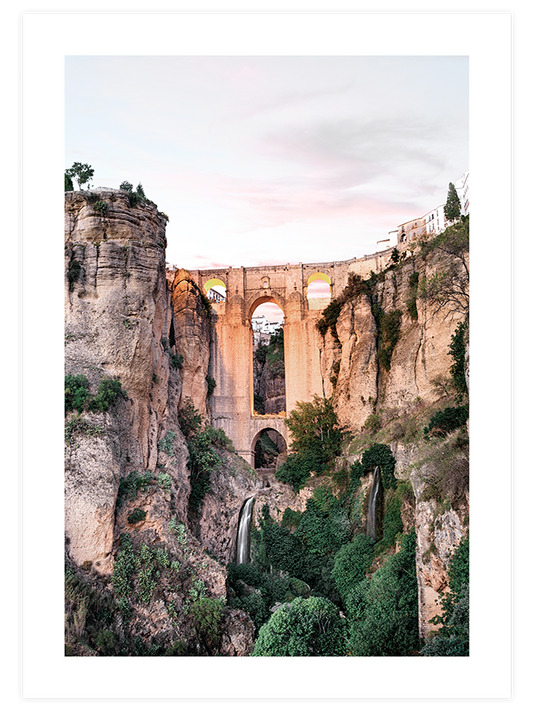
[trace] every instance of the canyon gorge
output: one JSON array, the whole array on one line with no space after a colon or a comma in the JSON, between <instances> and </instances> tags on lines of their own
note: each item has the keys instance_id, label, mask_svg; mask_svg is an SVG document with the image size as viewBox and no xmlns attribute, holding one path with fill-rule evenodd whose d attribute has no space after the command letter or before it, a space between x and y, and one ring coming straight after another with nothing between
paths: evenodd
<instances>
[{"instance_id":1,"label":"canyon gorge","mask_svg":"<svg viewBox=\"0 0 533 711\"><path fill-rule=\"evenodd\" d=\"M147 199L136 203L124 189L65 192L65 375L69 399L65 415L65 654L76 656L248 656L268 647L264 639L275 616L322 604L320 614L336 616L336 633L356 620L342 653L325 644L310 654L379 654L359 640L358 620L366 620L358 598L403 556L412 555L416 611L409 649L417 653L441 628L454 557L467 544L469 527L468 454L468 252L462 224L438 241L426 240L347 262L197 271L166 266L166 215ZM291 413L315 398L331 407L331 431L340 434L330 458L312 466L298 483L290 474L297 441ZM282 366L255 363L250 320L257 303L276 302L284 312ZM318 273L328 279L332 298L314 303L305 296L309 281ZM374 491L379 506L372 511L372 546L367 542L368 502L377 468L384 485ZM225 301L209 302L204 285L215 276L227 286ZM344 583L359 564L343 569L343 555L353 554L365 569L349 589ZM245 501L251 528L238 558L238 534ZM254 409L254 369L259 380L255 392L266 405L263 413ZM286 564L289 551L300 551L300 568ZM318 544L318 528L330 531L329 538ZM267 458L255 462L258 441Z\"/></svg>"}]
</instances>

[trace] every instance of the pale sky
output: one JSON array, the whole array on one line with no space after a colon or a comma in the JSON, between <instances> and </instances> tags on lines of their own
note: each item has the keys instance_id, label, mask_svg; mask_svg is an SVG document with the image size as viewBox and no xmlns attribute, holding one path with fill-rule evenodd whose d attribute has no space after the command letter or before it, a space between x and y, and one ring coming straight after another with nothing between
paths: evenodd
<instances>
[{"instance_id":1,"label":"pale sky","mask_svg":"<svg viewBox=\"0 0 533 711\"><path fill-rule=\"evenodd\" d=\"M468 57L418 57L340 57L94 56L66 58L66 168L76 160L94 167L93 186L118 188L121 182L142 183L147 197L169 216L167 261L187 269L342 260L376 252L378 243L402 222L420 216L446 200L448 185L468 169Z\"/></svg>"}]
</instances>

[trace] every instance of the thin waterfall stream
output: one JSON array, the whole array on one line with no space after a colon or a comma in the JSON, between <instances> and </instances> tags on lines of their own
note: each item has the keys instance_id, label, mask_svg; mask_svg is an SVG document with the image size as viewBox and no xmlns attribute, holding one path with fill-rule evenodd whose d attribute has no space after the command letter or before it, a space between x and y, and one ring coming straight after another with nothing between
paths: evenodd
<instances>
[{"instance_id":1,"label":"thin waterfall stream","mask_svg":"<svg viewBox=\"0 0 533 711\"><path fill-rule=\"evenodd\" d=\"M366 535L376 541L378 536L377 527L377 515L380 491L381 487L380 471L380 467L376 466L373 473L372 485L368 501Z\"/></svg>"},{"instance_id":2,"label":"thin waterfall stream","mask_svg":"<svg viewBox=\"0 0 533 711\"><path fill-rule=\"evenodd\" d=\"M244 564L249 563L250 555L250 531L254 497L246 500L241 510L238 527L236 550L236 564Z\"/></svg>"}]
</instances>

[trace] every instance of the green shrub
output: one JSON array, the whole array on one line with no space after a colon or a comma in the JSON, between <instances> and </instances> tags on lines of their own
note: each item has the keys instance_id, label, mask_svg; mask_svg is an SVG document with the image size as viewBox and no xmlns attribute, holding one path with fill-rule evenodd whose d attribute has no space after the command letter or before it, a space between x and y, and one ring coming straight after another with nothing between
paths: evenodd
<instances>
[{"instance_id":1,"label":"green shrub","mask_svg":"<svg viewBox=\"0 0 533 711\"><path fill-rule=\"evenodd\" d=\"M183 365L184 359L183 355L179 354L170 354L169 359L170 357L170 364L172 368L176 369L180 369Z\"/></svg>"},{"instance_id":2,"label":"green shrub","mask_svg":"<svg viewBox=\"0 0 533 711\"><path fill-rule=\"evenodd\" d=\"M400 337L401 311L397 310L387 313L377 303L372 305L372 311L377 325L379 341L378 354L378 362L386 371L390 370L393 351Z\"/></svg>"},{"instance_id":3,"label":"green shrub","mask_svg":"<svg viewBox=\"0 0 533 711\"><path fill-rule=\"evenodd\" d=\"M366 572L372 561L374 545L372 539L363 534L358 534L353 542L343 545L335 555L335 563L332 572L332 577L345 605L349 594L355 585L359 582L364 579Z\"/></svg>"},{"instance_id":4,"label":"green shrub","mask_svg":"<svg viewBox=\"0 0 533 711\"><path fill-rule=\"evenodd\" d=\"M175 432L169 430L159 441L157 446L159 451L165 452L168 456L172 457L176 456L173 448L174 442L177 436Z\"/></svg>"},{"instance_id":5,"label":"green shrub","mask_svg":"<svg viewBox=\"0 0 533 711\"><path fill-rule=\"evenodd\" d=\"M328 330L331 330L332 335L338 342L338 336L336 326L343 305L349 301L353 300L362 293L369 293L371 285L369 281L365 281L358 275L352 273L348 275L348 282L342 293L338 298L331 300L322 313L322 318L316 322L316 327L322 336L325 336Z\"/></svg>"},{"instance_id":6,"label":"green shrub","mask_svg":"<svg viewBox=\"0 0 533 711\"><path fill-rule=\"evenodd\" d=\"M128 523L133 524L137 523L144 520L146 518L147 512L139 508L135 508L131 514L127 518Z\"/></svg>"},{"instance_id":7,"label":"green shrub","mask_svg":"<svg viewBox=\"0 0 533 711\"><path fill-rule=\"evenodd\" d=\"M416 652L419 647L418 612L418 591L415 556L416 548L416 535L414 529L409 534L404 536L400 550L397 554L390 556L385 565L376 571L370 581L361 581L354 589L348 600L348 607L351 612L352 623L348 646L348 654L355 656L404 656Z\"/></svg>"},{"instance_id":8,"label":"green shrub","mask_svg":"<svg viewBox=\"0 0 533 711\"><path fill-rule=\"evenodd\" d=\"M96 647L104 656L113 655L116 645L116 640L114 635L112 631L107 629L101 629L98 633L95 641Z\"/></svg>"},{"instance_id":9,"label":"green shrub","mask_svg":"<svg viewBox=\"0 0 533 711\"><path fill-rule=\"evenodd\" d=\"M345 621L340 617L339 610L332 602L323 598L311 597L307 599L297 598L279 608L261 628L252 656L343 656L345 652Z\"/></svg>"},{"instance_id":10,"label":"green shrub","mask_svg":"<svg viewBox=\"0 0 533 711\"><path fill-rule=\"evenodd\" d=\"M181 431L187 439L201 430L203 418L195 407L192 399L188 396L178 413L178 419Z\"/></svg>"},{"instance_id":11,"label":"green shrub","mask_svg":"<svg viewBox=\"0 0 533 711\"><path fill-rule=\"evenodd\" d=\"M424 428L424 435L433 435L443 437L447 434L465 425L469 416L469 409L468 405L464 405L453 408L445 408L444 410L436 412L431 419L427 427Z\"/></svg>"},{"instance_id":12,"label":"green shrub","mask_svg":"<svg viewBox=\"0 0 533 711\"><path fill-rule=\"evenodd\" d=\"M96 201L93 205L93 209L97 212L102 216L103 216L107 213L108 207L107 203L102 200L98 200L100 201Z\"/></svg>"},{"instance_id":13,"label":"green shrub","mask_svg":"<svg viewBox=\"0 0 533 711\"><path fill-rule=\"evenodd\" d=\"M364 471L372 471L376 466L380 467L382 481L384 488L391 488L396 489L397 481L394 475L394 470L396 461L389 446L384 444L379 444L375 443L363 453L361 464Z\"/></svg>"},{"instance_id":14,"label":"green shrub","mask_svg":"<svg viewBox=\"0 0 533 711\"><path fill-rule=\"evenodd\" d=\"M297 402L295 408L285 420L292 437L292 448L294 453L304 453L323 465L321 471L341 452L341 446L345 436L345 429L339 425L337 416L331 400L314 395L312 402Z\"/></svg>"},{"instance_id":15,"label":"green shrub","mask_svg":"<svg viewBox=\"0 0 533 711\"><path fill-rule=\"evenodd\" d=\"M89 395L89 383L87 377L84 375L75 375L67 374L65 377L65 414L75 409L80 413L82 412L86 405Z\"/></svg>"},{"instance_id":16,"label":"green shrub","mask_svg":"<svg viewBox=\"0 0 533 711\"><path fill-rule=\"evenodd\" d=\"M294 491L297 492L304 486L312 472L321 473L324 468L323 458L319 453L308 451L289 454L285 462L279 467L275 473L276 478L280 481L287 484L292 485Z\"/></svg>"},{"instance_id":17,"label":"green shrub","mask_svg":"<svg viewBox=\"0 0 533 711\"><path fill-rule=\"evenodd\" d=\"M72 258L69 263L67 271L67 278L69 285L69 290L73 292L75 282L77 281L80 275L81 271L81 265L76 259Z\"/></svg>"},{"instance_id":18,"label":"green shrub","mask_svg":"<svg viewBox=\"0 0 533 711\"><path fill-rule=\"evenodd\" d=\"M107 412L111 406L116 405L120 397L127 399L127 393L122 388L119 378L106 377L99 383L98 392L95 398L92 398L88 406L91 411Z\"/></svg>"},{"instance_id":19,"label":"green shrub","mask_svg":"<svg viewBox=\"0 0 533 711\"><path fill-rule=\"evenodd\" d=\"M465 373L466 353L466 336L468 328L466 320L458 325L452 337L448 354L452 356L452 365L450 369L450 373L452 377L453 383L457 393L457 398L459 403L463 396L468 394L468 390Z\"/></svg>"},{"instance_id":20,"label":"green shrub","mask_svg":"<svg viewBox=\"0 0 533 711\"><path fill-rule=\"evenodd\" d=\"M415 271L410 275L409 280L409 290L407 300L407 310L413 321L418 320L418 313L416 303L418 295L419 273Z\"/></svg>"},{"instance_id":21,"label":"green shrub","mask_svg":"<svg viewBox=\"0 0 533 711\"><path fill-rule=\"evenodd\" d=\"M364 429L369 430L373 434L377 433L381 427L381 421L379 415L376 413L372 413L374 414L369 415L366 420L364 424Z\"/></svg>"},{"instance_id":22,"label":"green shrub","mask_svg":"<svg viewBox=\"0 0 533 711\"><path fill-rule=\"evenodd\" d=\"M208 425L205 429L208 438L211 444L216 446L229 452L236 452L232 441L226 434L223 429L219 428L214 428Z\"/></svg>"},{"instance_id":23,"label":"green shrub","mask_svg":"<svg viewBox=\"0 0 533 711\"><path fill-rule=\"evenodd\" d=\"M115 559L112 576L112 583L115 596L120 600L128 600L132 592L131 578L135 571L136 567L136 562L130 535L124 532L120 538L120 549Z\"/></svg>"},{"instance_id":24,"label":"green shrub","mask_svg":"<svg viewBox=\"0 0 533 711\"><path fill-rule=\"evenodd\" d=\"M147 487L154 482L154 474L150 471L140 474L136 471L131 471L125 478L120 480L118 493L117 496L117 509L121 506L124 500L131 501L135 500L139 491L146 491Z\"/></svg>"},{"instance_id":25,"label":"green shrub","mask_svg":"<svg viewBox=\"0 0 533 711\"><path fill-rule=\"evenodd\" d=\"M284 375L284 336L283 327L280 327L271 337L269 344L266 351L266 361L268 364L270 372L273 377Z\"/></svg>"},{"instance_id":26,"label":"green shrub","mask_svg":"<svg viewBox=\"0 0 533 711\"><path fill-rule=\"evenodd\" d=\"M212 650L218 646L220 642L222 634L222 629L221 625L224 613L224 602L219 599L203 597L194 602L191 609L195 622L195 626L198 633L202 639L208 650Z\"/></svg>"},{"instance_id":27,"label":"green shrub","mask_svg":"<svg viewBox=\"0 0 533 711\"><path fill-rule=\"evenodd\" d=\"M210 397L213 393L216 386L217 385L215 379L208 375L207 377L206 375L207 389L207 397Z\"/></svg>"},{"instance_id":28,"label":"green shrub","mask_svg":"<svg viewBox=\"0 0 533 711\"><path fill-rule=\"evenodd\" d=\"M306 503L306 508L295 531L295 535L309 552L323 556L334 553L350 540L350 523L346 512L328 487L319 487Z\"/></svg>"},{"instance_id":29,"label":"green shrub","mask_svg":"<svg viewBox=\"0 0 533 711\"><path fill-rule=\"evenodd\" d=\"M467 535L461 541L450 560L449 573L449 592L440 595L443 614L434 618L430 622L441 625L436 635L432 639L427 641L421 651L423 656L467 656L469 652L469 539Z\"/></svg>"},{"instance_id":30,"label":"green shrub","mask_svg":"<svg viewBox=\"0 0 533 711\"><path fill-rule=\"evenodd\" d=\"M65 375L65 413L76 408L80 414L85 409L92 411L106 412L111 406L116 404L119 397L127 398L127 394L122 388L119 378L105 378L99 383L97 397L89 398L89 386L88 379L83 375Z\"/></svg>"}]
</instances>

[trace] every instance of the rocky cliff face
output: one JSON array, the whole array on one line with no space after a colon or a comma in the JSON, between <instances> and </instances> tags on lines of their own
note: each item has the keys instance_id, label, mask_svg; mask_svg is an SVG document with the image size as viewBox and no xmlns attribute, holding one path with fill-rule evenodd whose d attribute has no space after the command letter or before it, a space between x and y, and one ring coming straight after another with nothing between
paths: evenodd
<instances>
[{"instance_id":1,"label":"rocky cliff face","mask_svg":"<svg viewBox=\"0 0 533 711\"><path fill-rule=\"evenodd\" d=\"M106 594L113 591L110 580L114 562L123 555L124 535L130 537L140 578L123 584L139 592L133 596L128 615L113 633L122 646L126 637L147 647L156 644L166 649L181 639L200 639L189 607L201 593L213 598L225 597L225 569L205 553L205 548L180 521L187 521L190 491L189 452L177 418L180 405L189 397L202 415L208 411L206 403L210 328L208 313L197 288L185 271L176 272L169 285L165 273L166 219L150 201L131 205L127 192L100 189L95 193L65 193L65 363L67 375L86 376L93 398L105 378L119 378L122 393L105 412L86 404L82 412L69 411L66 420L65 475L65 530L68 563ZM229 656L249 653L254 629L248 616L239 611L225 610L219 649ZM155 574L157 563L149 559L160 549L159 567L163 566L157 595L150 598L150 576ZM206 653L200 641L197 653Z\"/></svg>"},{"instance_id":2,"label":"rocky cliff face","mask_svg":"<svg viewBox=\"0 0 533 711\"><path fill-rule=\"evenodd\" d=\"M181 397L182 403L187 397L191 399L196 409L204 416L207 411L207 403L208 384L206 379L209 374L210 340L211 330L205 301L202 297L200 290L186 270L180 268L173 276L171 283L172 304L175 322L175 336L176 350L183 358L183 364L181 368L183 383Z\"/></svg>"},{"instance_id":3,"label":"rocky cliff face","mask_svg":"<svg viewBox=\"0 0 533 711\"><path fill-rule=\"evenodd\" d=\"M439 612L438 593L447 590L449 558L468 529L468 450L462 442L455 442L449 437L441 444L433 446L420 438L421 430L435 411L455 404L447 394L451 392L450 369L452 361L449 351L452 336L463 315L456 313L445 319L435 306L421 298L418 286L448 264L450 258L436 252L423 257L415 255L378 275L370 292L363 290L343 304L336 323L336 332L329 328L322 339L321 364L326 396L331 396L340 422L353 433L362 433L351 447L349 461L355 460L372 441L389 443L396 460L396 477L410 480L415 494L414 522L418 539L417 557L420 603L420 631L424 637L433 626L428 621ZM397 326L397 338L388 359L382 354L387 337L383 325L383 314L392 316L389 321ZM456 486L449 497L442 482L448 478L450 489ZM430 488L428 483L433 481L441 475L441 486ZM441 471L441 462L447 462L448 471ZM468 352L467 348L466 375L468 383Z\"/></svg>"},{"instance_id":4,"label":"rocky cliff face","mask_svg":"<svg viewBox=\"0 0 533 711\"><path fill-rule=\"evenodd\" d=\"M87 375L93 394L105 376L119 378L128 396L109 412L92 414L85 418L93 428L102 428L105 436L79 437L66 453L66 531L72 557L78 564L90 560L104 572L110 572L115 502L120 478L133 469L155 469L158 457L157 442L170 399L178 397L181 382L178 373L171 373L161 345L161 336L170 330L164 267L165 239L165 220L151 204L132 210L126 194L114 190L97 193L67 193L65 219L65 365L67 373Z\"/></svg>"}]
</instances>

